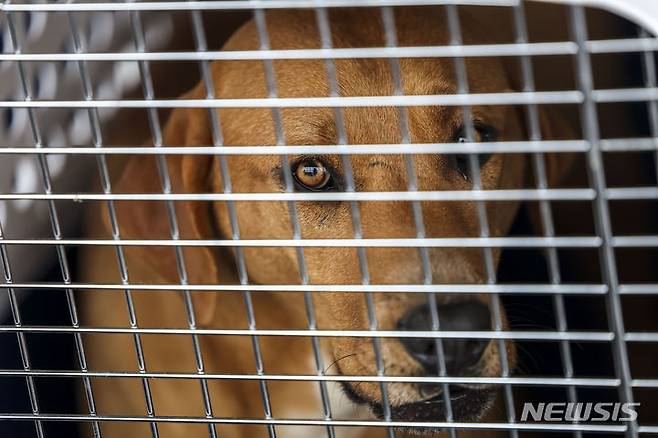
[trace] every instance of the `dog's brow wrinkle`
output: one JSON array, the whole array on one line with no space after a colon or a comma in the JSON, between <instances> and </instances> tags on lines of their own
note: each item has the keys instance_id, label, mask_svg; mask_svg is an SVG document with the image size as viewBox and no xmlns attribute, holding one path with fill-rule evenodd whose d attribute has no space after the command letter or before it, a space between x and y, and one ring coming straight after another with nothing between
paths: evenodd
<instances>
[{"instance_id":1,"label":"dog's brow wrinkle","mask_svg":"<svg viewBox=\"0 0 658 438\"><path fill-rule=\"evenodd\" d=\"M369 163L368 164L368 168L375 167L385 167L391 169L390 165L389 164L382 161L380 161L376 160L378 161L373 161Z\"/></svg>"},{"instance_id":2,"label":"dog's brow wrinkle","mask_svg":"<svg viewBox=\"0 0 658 438\"><path fill-rule=\"evenodd\" d=\"M323 120L318 120L308 119L304 121L305 125L300 135L301 139L304 144L314 145L335 144L337 143L335 129L331 123Z\"/></svg>"}]
</instances>

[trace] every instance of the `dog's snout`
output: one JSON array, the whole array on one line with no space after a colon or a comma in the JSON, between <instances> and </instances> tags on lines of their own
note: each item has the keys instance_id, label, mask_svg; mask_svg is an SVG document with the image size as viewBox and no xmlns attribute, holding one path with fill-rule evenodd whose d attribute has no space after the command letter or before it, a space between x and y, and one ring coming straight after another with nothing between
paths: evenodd
<instances>
[{"instance_id":1,"label":"dog's snout","mask_svg":"<svg viewBox=\"0 0 658 438\"><path fill-rule=\"evenodd\" d=\"M490 329L490 314L488 306L484 303L477 301L461 301L437 305L439 328L444 331L484 331ZM462 374L477 364L490 341L485 339L456 339L446 338L441 341L446 370L449 375L458 375ZM439 370L438 366L437 343L435 338L405 338L400 339L405 348L414 359L420 363L428 374L436 374ZM425 304L410 310L398 323L398 328L407 331L424 331L432 329L432 316L429 305Z\"/></svg>"}]
</instances>

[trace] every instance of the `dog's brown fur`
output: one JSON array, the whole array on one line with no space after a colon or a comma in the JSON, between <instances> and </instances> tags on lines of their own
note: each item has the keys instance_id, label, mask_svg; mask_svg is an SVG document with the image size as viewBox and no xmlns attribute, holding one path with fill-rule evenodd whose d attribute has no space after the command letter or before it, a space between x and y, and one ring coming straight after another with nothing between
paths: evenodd
<instances>
[{"instance_id":1,"label":"dog's brown fur","mask_svg":"<svg viewBox=\"0 0 658 438\"><path fill-rule=\"evenodd\" d=\"M399 114L394 107L350 108L343 111L348 144L400 143ZM291 239L291 226L286 202L235 202L241 239ZM387 95L394 93L388 60L337 60L335 66L342 96ZM223 109L218 112L226 145L276 145L277 141L270 109ZM226 203L177 202L176 211L182 239L231 239L230 216ZM305 248L304 255L311 284L359 284L362 280L355 248ZM260 98L268 95L261 61L213 62L210 70L218 98ZM206 372L253 375L255 368L250 338L237 336L200 336ZM422 202L427 237L472 237L480 235L474 202ZM303 238L350 238L354 235L348 203L297 202L297 210ZM249 281L255 284L298 284L300 276L295 248L244 248ZM338 141L332 109L282 109L283 129L287 145L334 144ZM457 88L451 59L401 59L403 92L409 95L455 93ZM358 191L404 191L407 186L404 159L396 155L354 155L351 160ZM174 193L224 192L217 157L169 156L168 169ZM278 94L282 97L329 96L326 71L322 60L274 61ZM365 330L369 326L363 293L324 293L313 296L320 329ZM409 202L371 202L360 205L361 219L365 238L415 237L416 232ZM197 328L248 328L241 292L192 292ZM421 263L416 249L367 249L370 280L374 284L422 284ZM171 235L164 202L115 202L122 238L168 239ZM227 158L233 192L282 192L277 156L231 156ZM263 418L262 401L256 381L210 380L209 387L215 416ZM333 44L338 47L383 46L383 33L378 10L331 11ZM409 8L395 11L400 46L445 44L450 40L441 8ZM146 368L151 372L197 371L190 336L142 335ZM188 280L192 284L239 284L233 251L226 248L184 248ZM129 283L179 283L173 247L125 247ZM486 277L480 249L451 248L429 250L435 283L484 283ZM150 387L157 416L204 416L199 385L195 380L150 379ZM291 293L252 293L257 327L282 329L307 328L302 295ZM314 374L311 345L307 338L260 338L266 372L274 374ZM318 47L319 38L312 13L303 11L269 11L266 19L273 49ZM189 327L180 293L167 291L132 292L139 327ZM413 107L407 109L411 142L450 142L463 117L459 108ZM275 418L322 417L315 383L272 382L267 382ZM141 381L135 378L98 380L93 381L100 414L146 415ZM336 360L344 375L377 375L372 343L369 339L341 337L321 341L327 365ZM86 344L91 368L106 370L137 370L132 335L92 335ZM208 113L205 109L176 109L165 128L165 145L212 145ZM516 72L497 58L466 60L471 92L501 92L519 88ZM84 324L95 326L126 327L129 319L122 293L98 291L84 294ZM419 190L468 190L471 184L447 165L447 159L439 155L417 155L415 161ZM526 156L498 154L481 168L484 189L519 188L526 183L529 172ZM155 159L148 156L134 156L129 161L114 192L161 192ZM502 141L525 138L524 114L514 107L473 107L473 117L496 128ZM391 331L408 310L426 300L417 294L375 294L378 328ZM115 282L114 249L92 248L84 254L82 271L89 282ZM417 375L423 372L396 339L381 339L386 375ZM491 236L506 235L518 209L518 202L487 204ZM489 32L487 24L463 11L462 24L465 42L505 40L504 32ZM578 130L551 112L541 109L542 133L545 139L571 137ZM255 24L250 21L229 39L225 50L251 50L259 47ZM109 422L102 425L105 437L148 435L148 423ZM418 388L410 383L387 384L390 402L395 405L421 400ZM160 424L160 437L206 436L208 430L203 425ZM480 376L500 376L500 356L497 343L491 342L482 360ZM221 437L265 437L263 426L220 426ZM571 165L549 154L547 158L549 183L554 186ZM382 399L376 383L352 383L352 390L364 399L376 402ZM105 208L92 214L95 232L108 232L108 213ZM201 83L184 97L203 98L206 91ZM383 430L374 428L354 432L371 438ZM514 344L505 345L512 368L515 362ZM340 172L343 168L338 156L325 157ZM279 428L280 436L295 436L292 428ZM483 295L476 298L490 305L490 297ZM496 265L500 251L493 250ZM453 296L439 300L461 299Z\"/></svg>"}]
</instances>

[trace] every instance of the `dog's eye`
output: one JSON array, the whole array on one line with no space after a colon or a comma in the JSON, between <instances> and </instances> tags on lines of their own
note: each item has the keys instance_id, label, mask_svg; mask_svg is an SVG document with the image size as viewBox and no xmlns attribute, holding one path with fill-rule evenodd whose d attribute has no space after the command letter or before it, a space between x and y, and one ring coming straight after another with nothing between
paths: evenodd
<instances>
[{"instance_id":1,"label":"dog's eye","mask_svg":"<svg viewBox=\"0 0 658 438\"><path fill-rule=\"evenodd\" d=\"M333 189L333 181L331 173L327 165L317 158L307 157L301 159L292 165L292 171L295 181L300 188L312 191L321 191Z\"/></svg>"},{"instance_id":2,"label":"dog's eye","mask_svg":"<svg viewBox=\"0 0 658 438\"><path fill-rule=\"evenodd\" d=\"M481 123L475 122L473 128L474 126L474 142L490 142L496 140L496 131L491 127L487 125ZM466 130L463 125L458 128L453 137L453 142L458 143L464 143L468 142L467 137Z\"/></svg>"},{"instance_id":3,"label":"dog's eye","mask_svg":"<svg viewBox=\"0 0 658 438\"><path fill-rule=\"evenodd\" d=\"M448 157L448 162L451 168L457 171L464 179L469 180L471 175L469 159L468 155L455 154ZM474 124L474 142L491 142L496 140L496 131L491 127L478 123ZM457 131L453 137L453 143L466 143L468 141L465 129L462 125ZM493 154L478 154L478 161L481 168L483 166L488 162L492 155Z\"/></svg>"}]
</instances>

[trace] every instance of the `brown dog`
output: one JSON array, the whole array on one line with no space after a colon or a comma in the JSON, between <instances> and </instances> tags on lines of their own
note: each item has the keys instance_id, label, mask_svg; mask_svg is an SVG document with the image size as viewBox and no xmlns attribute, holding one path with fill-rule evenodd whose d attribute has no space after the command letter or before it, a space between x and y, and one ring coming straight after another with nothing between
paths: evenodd
<instances>
[{"instance_id":1,"label":"brown dog","mask_svg":"<svg viewBox=\"0 0 658 438\"><path fill-rule=\"evenodd\" d=\"M388 376L432 376L438 373L434 340L381 338L382 364ZM448 376L501 376L501 352L495 340L443 340ZM392 107L347 108L343 110L348 144L381 144L401 142L399 111ZM253 374L256 370L251 339L247 336L209 335L199 337L206 374ZM445 421L440 385L389 383L385 387L395 421ZM395 92L388 59L336 60L336 73L341 96L391 95ZM506 325L503 308L494 309L489 295L439 295L437 307L443 330L491 330L497 311ZM303 254L310 284L330 285L361 284L362 278L356 248L305 248ZM378 330L429 330L431 318L425 295L380 292L373 297ZM292 229L286 202L234 202L241 239L291 239ZM226 202L176 202L181 239L229 239L235 235ZM189 335L144 334L139 340L148 372L176 372L194 375L198 369ZM349 202L297 202L296 212L304 239L353 238L353 229ZM213 416L221 418L263 418L263 402L257 380L208 380ZM365 251L371 284L423 284L422 264L417 248L370 248ZM227 156L232 192L283 192L285 172L277 156ZM222 193L227 183L215 156L169 156L167 160L174 193ZM225 145L276 145L277 141L271 109L223 109L218 111ZM410 140L422 143L458 142L464 135L463 114L458 107L409 107L407 112ZM300 271L295 248L243 248L249 282L257 285L300 284ZM339 139L332 109L327 108L282 109L281 115L286 145L337 144ZM223 61L210 65L217 97L223 99L268 97L262 61ZM364 293L315 293L315 314L320 330L367 330L370 326ZM457 88L452 59L409 58L400 60L403 94L454 94ZM364 238L414 238L417 234L410 202L361 202L360 213ZM242 292L192 292L196 328L249 329ZM357 191L405 191L408 185L404 157L397 155L353 155L351 161ZM476 237L481 235L474 202L421 202L427 237ZM148 379L156 416L205 417L198 380L181 378ZM363 337L334 337L321 340L324 367L343 375L377 375L373 341ZM265 371L269 374L316 374L316 367L308 337L259 337ZM345 170L339 155L290 156L290 169L298 192L337 192L345 188ZM215 247L185 247L186 277L191 284L239 284L235 250ZM280 97L329 97L325 64L320 60L274 61L277 91ZM487 283L481 249L432 248L428 250L434 283ZM164 202L115 202L122 239L169 239L171 234ZM256 326L260 329L304 329L308 327L302 295L290 292L272 293L252 293ZM400 8L395 15L400 46L443 45L450 40L442 8ZM131 292L139 328L190 328L180 293L169 291ZM334 47L364 47L385 45L379 10L330 11ZM323 418L316 382L269 381L267 385L273 418ZM419 190L468 190L471 186L469 167L463 157L427 154L414 156ZM179 284L173 247L125 247L129 283ZM271 11L266 15L271 48L276 49L319 47L319 37L313 13L304 11ZM99 414L147 416L142 379L113 377L93 381ZM92 370L137 371L132 334L93 334L86 343ZM523 112L514 107L476 106L471 110L479 141L526 139ZM206 109L176 109L165 128L165 145L213 145L210 121ZM529 167L524 155L496 154L480 159L483 189L520 188L526 183ZM465 62L471 93L519 90L515 72L497 58L471 58ZM492 421L497 387L455 385L451 396L455 421ZM100 327L129 327L124 296L115 291L97 291L84 293L85 325ZM368 407L374 414L382 416L382 390L376 382L345 382L342 386L350 400L342 398L330 384L334 419L358 418L357 404ZM156 161L150 156L133 156L113 192L161 193ZM92 248L84 254L82 271L89 282L117 282L113 249ZM491 236L507 235L519 202L489 203L486 208ZM464 10L461 17L465 43L505 40L504 32L488 32L486 24ZM224 50L254 50L260 47L255 23L251 20L230 38ZM542 108L542 132L545 139L572 137L578 131ZM149 423L103 422L103 436L147 436ZM159 423L160 437L207 436L205 424ZM258 437L267 435L265 425L218 425L221 437ZM323 433L322 427L276 426L280 437L309 436ZM569 164L547 155L549 183L554 186ZM382 428L338 428L339 436L380 436ZM110 229L106 208L94 214L95 223L105 222L105 234ZM201 83L184 98L204 98L205 90ZM504 344L511 369L515 363L514 344ZM501 251L493 249L494 264L498 263Z\"/></svg>"}]
</instances>

